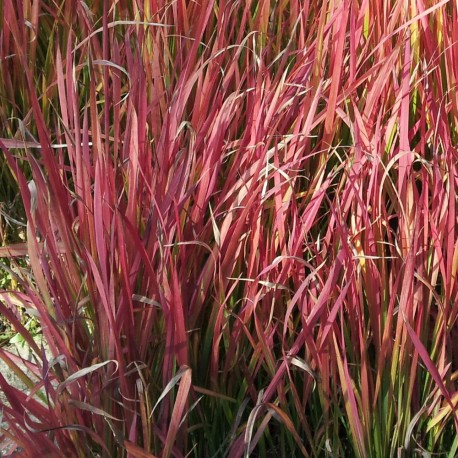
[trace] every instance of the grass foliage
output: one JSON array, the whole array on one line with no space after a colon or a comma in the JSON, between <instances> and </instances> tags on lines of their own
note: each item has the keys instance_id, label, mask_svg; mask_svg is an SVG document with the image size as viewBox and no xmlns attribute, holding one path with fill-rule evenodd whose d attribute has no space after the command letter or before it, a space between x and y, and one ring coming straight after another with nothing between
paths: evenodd
<instances>
[{"instance_id":1,"label":"grass foliage","mask_svg":"<svg viewBox=\"0 0 458 458\"><path fill-rule=\"evenodd\" d=\"M441 452L451 458L457 452L458 303L457 149L458 129L458 16L455 2L445 0L205 1L94 1L1 0L0 15L0 145L9 203L16 188L22 197L28 222L26 242L16 240L0 249L5 273L18 285L0 292L0 313L31 348L35 357L25 371L11 352L0 348L0 356L31 390L25 394L0 375L0 387L4 394L2 435L22 447L24 457L216 457L269 456L390 457ZM21 307L38 322L49 351L39 346L19 317ZM32 178L37 188L36 203L32 206L28 183Z\"/></svg>"}]
</instances>

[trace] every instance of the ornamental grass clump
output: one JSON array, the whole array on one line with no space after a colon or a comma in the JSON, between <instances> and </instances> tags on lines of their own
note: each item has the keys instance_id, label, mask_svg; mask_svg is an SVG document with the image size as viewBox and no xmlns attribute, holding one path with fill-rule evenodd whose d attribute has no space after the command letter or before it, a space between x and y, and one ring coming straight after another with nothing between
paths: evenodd
<instances>
[{"instance_id":1,"label":"ornamental grass clump","mask_svg":"<svg viewBox=\"0 0 458 458\"><path fill-rule=\"evenodd\" d=\"M1 374L3 438L21 448L23 456L115 457L320 456L392 457L438 452L451 458L457 453L457 298L458 238L456 205L458 114L456 83L458 76L457 12L450 1L303 1L97 2L90 4L68 0L57 6L43 0L2 0L0 47L0 148L26 213L26 240L0 247L4 271L18 286L0 291L0 313L31 349L34 359L25 363L8 348L0 348L0 357L28 388L24 393ZM20 316L24 313L38 322L44 344L38 344ZM37 190L33 206L30 190Z\"/></svg>"}]
</instances>

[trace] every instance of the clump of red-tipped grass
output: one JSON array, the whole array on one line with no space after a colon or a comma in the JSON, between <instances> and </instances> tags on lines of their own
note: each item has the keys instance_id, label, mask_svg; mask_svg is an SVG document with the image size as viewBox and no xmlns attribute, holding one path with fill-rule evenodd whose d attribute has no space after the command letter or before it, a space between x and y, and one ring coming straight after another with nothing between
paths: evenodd
<instances>
[{"instance_id":1,"label":"clump of red-tipped grass","mask_svg":"<svg viewBox=\"0 0 458 458\"><path fill-rule=\"evenodd\" d=\"M18 291L2 291L0 311L31 347L36 359L23 371L11 353L1 349L0 356L30 389L24 394L0 377L0 386L7 398L2 413L8 424L1 432L22 447L25 456L248 456L401 456L420 452L456 454L458 355L453 343L456 336L458 251L456 211L457 63L456 12L449 2L352 2L211 2L97 3L92 7L69 0L56 13L44 2L4 0L2 13L1 60L1 147L22 196L28 221L27 242L1 249L5 257L27 255L28 266L15 269ZM39 347L17 317L18 302L39 321L49 352ZM33 179L37 190L36 205L32 205L27 181Z\"/></svg>"}]
</instances>

